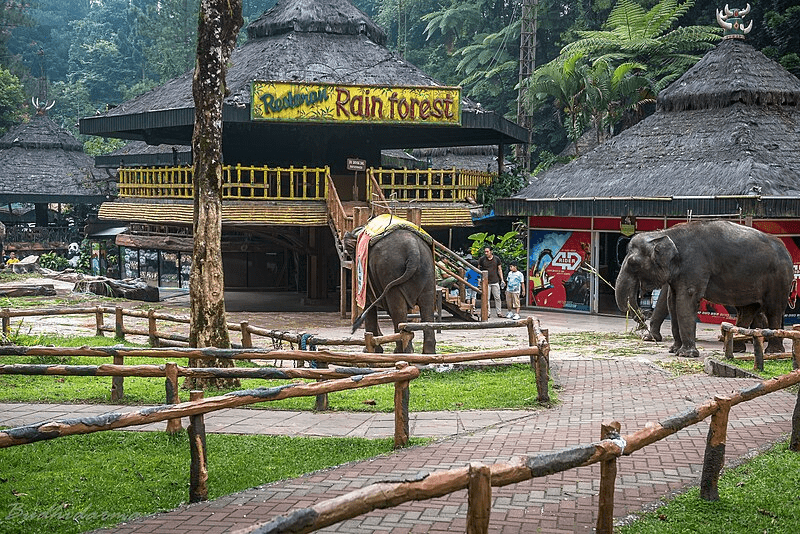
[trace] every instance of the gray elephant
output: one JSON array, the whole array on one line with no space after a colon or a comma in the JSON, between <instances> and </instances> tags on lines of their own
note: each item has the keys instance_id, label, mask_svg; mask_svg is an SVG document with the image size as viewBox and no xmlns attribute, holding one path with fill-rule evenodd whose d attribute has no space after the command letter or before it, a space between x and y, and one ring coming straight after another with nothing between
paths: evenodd
<instances>
[{"instance_id":1,"label":"gray elephant","mask_svg":"<svg viewBox=\"0 0 800 534\"><path fill-rule=\"evenodd\" d=\"M679 224L666 230L638 234L631 239L626 256L617 279L615 291L616 302L620 310L636 309L639 294L669 285L668 307L672 320L673 346L670 350L678 356L699 357L696 346L696 318L701 299L736 307L740 324L752 325L756 315L762 312L766 318L768 328L781 328L793 278L793 262L786 248L779 239L749 227L727 221L700 221ZM783 352L781 339L771 338L767 352Z\"/></svg>"},{"instance_id":2,"label":"gray elephant","mask_svg":"<svg viewBox=\"0 0 800 534\"><path fill-rule=\"evenodd\" d=\"M642 334L642 339L646 341L654 341L659 342L663 340L660 331L662 325L668 314L669 288L669 284L665 284L661 289L661 292L649 320L649 326L646 331ZM759 311L749 324L743 324L744 313L737 306L736 326L744 328L768 328L768 323L763 311ZM745 352L746 348L745 342L736 340L733 348L734 352Z\"/></svg>"},{"instance_id":3,"label":"gray elephant","mask_svg":"<svg viewBox=\"0 0 800 534\"><path fill-rule=\"evenodd\" d=\"M412 229L400 226L378 236L371 238L367 258L367 293L365 310L352 327L354 332L364 320L366 330L376 335L381 335L377 314L378 303L389 312L396 333L399 324L407 321L409 310L418 305L422 322L434 322L436 285L432 246ZM352 258L356 258L357 239L361 228L351 233L344 234L343 243ZM424 329L423 353L435 353L435 335L432 329ZM398 342L395 352L414 352L411 343L404 347Z\"/></svg>"}]
</instances>

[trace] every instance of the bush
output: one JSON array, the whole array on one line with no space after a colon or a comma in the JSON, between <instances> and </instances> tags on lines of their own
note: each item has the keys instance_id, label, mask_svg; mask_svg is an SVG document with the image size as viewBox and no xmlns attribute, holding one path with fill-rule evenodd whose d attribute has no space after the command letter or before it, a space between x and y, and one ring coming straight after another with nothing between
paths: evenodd
<instances>
[{"instance_id":1,"label":"bush","mask_svg":"<svg viewBox=\"0 0 800 534\"><path fill-rule=\"evenodd\" d=\"M40 266L44 268L56 271L61 271L69 267L68 260L62 256L59 255L54 252L42 254L39 259Z\"/></svg>"}]
</instances>

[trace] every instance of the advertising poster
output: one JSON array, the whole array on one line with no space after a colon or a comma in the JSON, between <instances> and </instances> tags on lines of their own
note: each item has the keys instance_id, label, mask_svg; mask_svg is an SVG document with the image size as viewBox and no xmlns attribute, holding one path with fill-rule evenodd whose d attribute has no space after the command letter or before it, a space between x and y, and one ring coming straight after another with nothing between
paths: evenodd
<instances>
[{"instance_id":1,"label":"advertising poster","mask_svg":"<svg viewBox=\"0 0 800 534\"><path fill-rule=\"evenodd\" d=\"M590 299L590 272L586 266L590 265L591 236L589 232L556 231L551 230L531 230L529 234L529 304L533 306L589 311Z\"/></svg>"},{"instance_id":2,"label":"advertising poster","mask_svg":"<svg viewBox=\"0 0 800 534\"><path fill-rule=\"evenodd\" d=\"M794 281L792 287L784 317L784 325L789 325L800 324L800 299L798 299L798 284L800 284L800 236L793 236L789 237L780 237L789 252L793 260Z\"/></svg>"}]
</instances>

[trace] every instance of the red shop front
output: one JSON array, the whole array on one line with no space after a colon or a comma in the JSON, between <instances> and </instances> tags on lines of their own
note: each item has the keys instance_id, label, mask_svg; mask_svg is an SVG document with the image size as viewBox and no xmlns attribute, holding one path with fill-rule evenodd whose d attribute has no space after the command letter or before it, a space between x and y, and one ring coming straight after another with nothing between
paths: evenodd
<instances>
[{"instance_id":1,"label":"red shop front","mask_svg":"<svg viewBox=\"0 0 800 534\"><path fill-rule=\"evenodd\" d=\"M665 229L679 223L686 222L687 218L587 217L563 217L533 216L528 218L528 290L526 296L527 306L605 314L621 314L616 305L613 288L627 249L627 245L634 233ZM755 219L743 218L737 221L778 237L784 242L794 261L795 281L800 277L800 219ZM735 310L703 300L698 318L701 322L718 323L735 320ZM795 306L795 291L793 291L785 316L786 324L800 323L800 306Z\"/></svg>"}]
</instances>

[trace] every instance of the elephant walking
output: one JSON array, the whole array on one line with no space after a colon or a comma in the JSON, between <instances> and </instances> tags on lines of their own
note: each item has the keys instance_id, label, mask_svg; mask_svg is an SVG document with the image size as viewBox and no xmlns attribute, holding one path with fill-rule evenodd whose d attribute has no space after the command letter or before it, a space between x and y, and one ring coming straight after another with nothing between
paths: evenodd
<instances>
[{"instance_id":1,"label":"elephant walking","mask_svg":"<svg viewBox=\"0 0 800 534\"><path fill-rule=\"evenodd\" d=\"M366 299L364 312L352 327L354 332L363 320L366 330L376 335L382 335L378 322L378 303L389 312L395 332L399 332L398 325L407 321L409 309L419 306L421 321L434 322L436 284L432 245L424 239L422 234L404 220L400 219L404 225L388 228L386 232L369 240L366 268ZM433 329L424 329L423 353L435 353L436 340ZM344 235L344 246L353 258L357 257L356 251L359 231ZM395 352L414 352L411 343L405 346L398 342ZM382 222L380 216L370 222L378 227ZM397 217L383 220L388 221Z\"/></svg>"},{"instance_id":2,"label":"elephant walking","mask_svg":"<svg viewBox=\"0 0 800 534\"><path fill-rule=\"evenodd\" d=\"M677 356L699 357L696 346L696 316L702 299L737 307L739 324L751 325L758 314L762 311L769 328L780 329L793 280L793 261L786 248L778 238L730 221L699 221L679 224L666 230L637 234L631 240L616 283L615 296L618 307L624 312L630 307L636 308L638 294L669 285L668 308L672 318L673 350ZM768 352L783 352L781 339L771 338L768 347Z\"/></svg>"}]
</instances>

